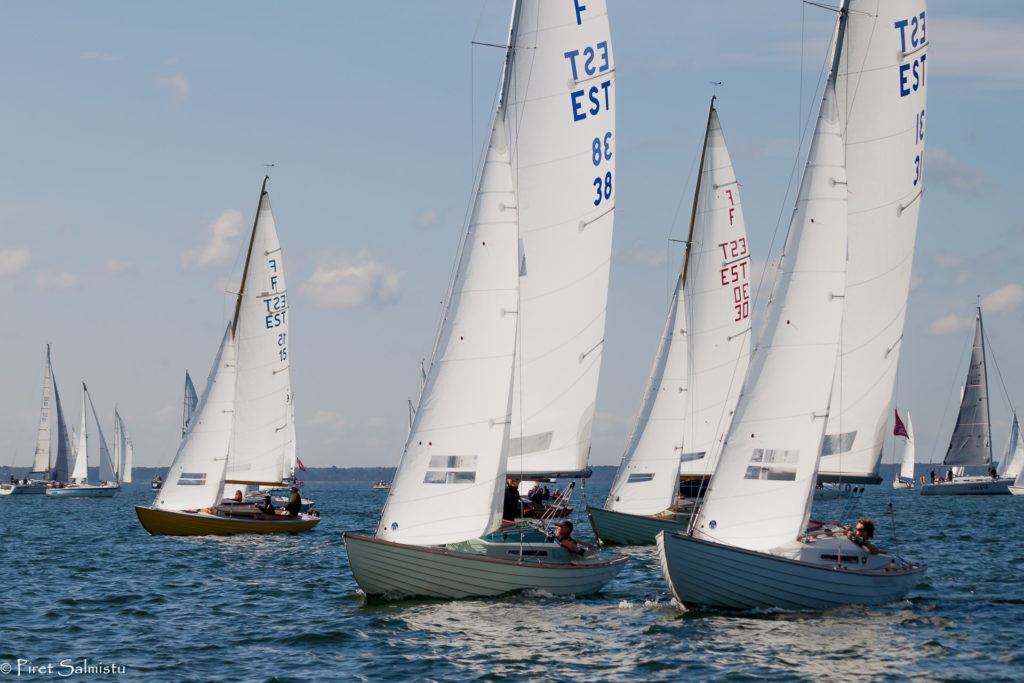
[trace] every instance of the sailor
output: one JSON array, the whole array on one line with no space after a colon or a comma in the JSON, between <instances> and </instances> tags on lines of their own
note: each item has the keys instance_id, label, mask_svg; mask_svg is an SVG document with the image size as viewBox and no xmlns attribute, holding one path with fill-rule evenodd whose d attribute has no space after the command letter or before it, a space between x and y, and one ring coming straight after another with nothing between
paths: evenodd
<instances>
[{"instance_id":1,"label":"sailor","mask_svg":"<svg viewBox=\"0 0 1024 683\"><path fill-rule=\"evenodd\" d=\"M572 537L572 533L574 527L572 522L568 520L561 520L557 525L554 534L548 537L557 544L563 547L573 555L581 555L585 552Z\"/></svg>"},{"instance_id":2,"label":"sailor","mask_svg":"<svg viewBox=\"0 0 1024 683\"><path fill-rule=\"evenodd\" d=\"M298 516L301 510L302 503L300 494L299 494L297 486L293 484L290 488L290 493L288 502L286 508L287 511L290 516Z\"/></svg>"},{"instance_id":3,"label":"sailor","mask_svg":"<svg viewBox=\"0 0 1024 683\"><path fill-rule=\"evenodd\" d=\"M271 515L275 515L276 511L272 503L271 495L269 493L264 495L263 503L257 505L257 509L266 514Z\"/></svg>"}]
</instances>

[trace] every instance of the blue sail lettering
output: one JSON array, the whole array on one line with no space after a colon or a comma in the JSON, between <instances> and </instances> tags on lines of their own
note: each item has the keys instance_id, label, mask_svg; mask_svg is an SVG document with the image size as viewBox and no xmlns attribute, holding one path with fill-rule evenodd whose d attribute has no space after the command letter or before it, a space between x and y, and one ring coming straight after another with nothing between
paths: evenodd
<instances>
[{"instance_id":1,"label":"blue sail lettering","mask_svg":"<svg viewBox=\"0 0 1024 683\"><path fill-rule=\"evenodd\" d=\"M570 61L572 72L572 78L574 81L579 79L578 78L576 63L575 59L579 54L579 50L573 50L571 51L565 52L563 56Z\"/></svg>"},{"instance_id":2,"label":"blue sail lettering","mask_svg":"<svg viewBox=\"0 0 1024 683\"><path fill-rule=\"evenodd\" d=\"M266 329L272 329L285 324L287 310L274 313L266 316L265 319Z\"/></svg>"},{"instance_id":3,"label":"blue sail lettering","mask_svg":"<svg viewBox=\"0 0 1024 683\"><path fill-rule=\"evenodd\" d=\"M575 11L576 15L577 25L581 25L582 22L581 13L586 10L586 6L580 4L580 0L574 0Z\"/></svg>"}]
</instances>

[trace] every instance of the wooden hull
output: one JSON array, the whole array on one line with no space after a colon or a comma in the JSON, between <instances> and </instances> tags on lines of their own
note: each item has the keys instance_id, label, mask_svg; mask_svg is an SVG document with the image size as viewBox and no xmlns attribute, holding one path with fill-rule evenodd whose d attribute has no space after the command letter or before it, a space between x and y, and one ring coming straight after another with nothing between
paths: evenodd
<instances>
[{"instance_id":1,"label":"wooden hull","mask_svg":"<svg viewBox=\"0 0 1024 683\"><path fill-rule=\"evenodd\" d=\"M680 513L671 518L633 515L595 507L587 507L596 535L605 543L620 545L654 545L657 534L662 531L685 533L688 527L689 513Z\"/></svg>"},{"instance_id":2,"label":"wooden hull","mask_svg":"<svg viewBox=\"0 0 1024 683\"><path fill-rule=\"evenodd\" d=\"M114 486L75 486L77 487L55 488L46 489L46 496L52 498L76 498L95 497L106 498L113 497L121 488Z\"/></svg>"},{"instance_id":3,"label":"wooden hull","mask_svg":"<svg viewBox=\"0 0 1024 683\"><path fill-rule=\"evenodd\" d=\"M350 567L359 586L367 595L394 598L418 596L454 599L476 597L489 597L529 589L541 591L556 595L581 595L597 592L617 575L628 558L620 555L567 562L545 563L529 560L515 561L439 548L400 544L346 532L343 536Z\"/></svg>"},{"instance_id":4,"label":"wooden hull","mask_svg":"<svg viewBox=\"0 0 1024 683\"><path fill-rule=\"evenodd\" d=\"M162 510L147 506L134 506L142 526L152 535L190 536L248 534L292 533L307 531L316 526L320 521L319 517L298 517L278 516L272 519L266 516L248 518L236 517L225 517L201 511L178 511Z\"/></svg>"},{"instance_id":5,"label":"wooden hull","mask_svg":"<svg viewBox=\"0 0 1024 683\"><path fill-rule=\"evenodd\" d=\"M877 605L899 600L918 583L926 569L924 565L902 565L880 569L862 569L790 559L710 542L678 534L661 533L657 538L660 563L670 590L679 602L689 605L739 609L770 608L799 609L818 609L847 604Z\"/></svg>"},{"instance_id":6,"label":"wooden hull","mask_svg":"<svg viewBox=\"0 0 1024 683\"><path fill-rule=\"evenodd\" d=\"M989 477L979 476L981 477L965 477L949 482L939 482L921 485L920 495L1006 495L1010 493L1009 487L1014 482L1014 478L1002 478L994 480Z\"/></svg>"}]
</instances>

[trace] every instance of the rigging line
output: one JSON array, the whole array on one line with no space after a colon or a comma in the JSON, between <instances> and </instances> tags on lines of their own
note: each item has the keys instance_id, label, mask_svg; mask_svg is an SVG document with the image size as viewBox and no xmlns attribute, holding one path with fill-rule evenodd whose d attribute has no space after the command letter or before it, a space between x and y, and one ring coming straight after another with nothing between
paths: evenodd
<instances>
[{"instance_id":1,"label":"rigging line","mask_svg":"<svg viewBox=\"0 0 1024 683\"><path fill-rule=\"evenodd\" d=\"M1011 410L1011 414L1016 414L1010 397L1000 368L996 360L990 337L987 332L983 331L984 338L983 343L986 345L987 355L991 357L993 363L996 369L1004 395Z\"/></svg>"}]
</instances>

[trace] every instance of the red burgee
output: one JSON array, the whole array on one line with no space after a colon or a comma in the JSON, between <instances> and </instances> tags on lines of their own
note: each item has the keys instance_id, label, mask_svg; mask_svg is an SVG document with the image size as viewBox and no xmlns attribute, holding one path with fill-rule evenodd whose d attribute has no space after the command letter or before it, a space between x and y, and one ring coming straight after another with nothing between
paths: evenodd
<instances>
[{"instance_id":1,"label":"red burgee","mask_svg":"<svg viewBox=\"0 0 1024 683\"><path fill-rule=\"evenodd\" d=\"M306 469L300 459L296 458L297 463L300 470L304 472L306 471ZM902 427L902 423L900 426ZM905 435L905 430L904 433Z\"/></svg>"},{"instance_id":2,"label":"red burgee","mask_svg":"<svg viewBox=\"0 0 1024 683\"><path fill-rule=\"evenodd\" d=\"M894 411L895 413L895 421L893 433L896 436L901 436L905 437L909 439L909 435L903 423L898 414L898 411Z\"/></svg>"}]
</instances>

